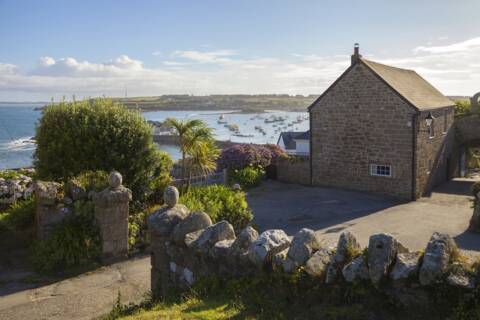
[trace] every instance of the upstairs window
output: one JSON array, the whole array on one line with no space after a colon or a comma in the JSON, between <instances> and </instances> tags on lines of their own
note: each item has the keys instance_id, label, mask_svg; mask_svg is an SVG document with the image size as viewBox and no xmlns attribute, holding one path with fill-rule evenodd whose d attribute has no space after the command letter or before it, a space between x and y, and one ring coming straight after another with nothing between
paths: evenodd
<instances>
[{"instance_id":1,"label":"upstairs window","mask_svg":"<svg viewBox=\"0 0 480 320\"><path fill-rule=\"evenodd\" d=\"M375 176L392 177L392 167L389 165L383 165L371 164L370 167L370 174L371 176Z\"/></svg>"}]
</instances>

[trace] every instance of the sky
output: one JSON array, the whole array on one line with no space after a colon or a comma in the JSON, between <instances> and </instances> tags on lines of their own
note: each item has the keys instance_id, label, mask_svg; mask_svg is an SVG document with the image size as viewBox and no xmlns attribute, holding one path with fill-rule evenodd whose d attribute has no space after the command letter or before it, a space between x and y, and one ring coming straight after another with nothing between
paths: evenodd
<instances>
[{"instance_id":1,"label":"sky","mask_svg":"<svg viewBox=\"0 0 480 320\"><path fill-rule=\"evenodd\" d=\"M47 101L64 97L125 96L146 96L168 94L267 94L276 93L299 94L321 94L349 65L354 43L359 42L361 54L366 58L391 65L415 70L446 95L471 95L480 90L480 0L408 0L396 1L374 0L327 1L299 0L175 0L168 1L118 0L0 0L0 101Z\"/></svg>"}]
</instances>

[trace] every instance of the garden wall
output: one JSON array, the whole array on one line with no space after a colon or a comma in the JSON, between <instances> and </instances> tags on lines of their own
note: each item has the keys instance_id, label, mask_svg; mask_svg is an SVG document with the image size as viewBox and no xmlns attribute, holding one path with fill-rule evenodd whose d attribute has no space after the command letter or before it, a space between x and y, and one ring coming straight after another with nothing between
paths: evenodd
<instances>
[{"instance_id":1,"label":"garden wall","mask_svg":"<svg viewBox=\"0 0 480 320\"><path fill-rule=\"evenodd\" d=\"M176 202L174 195L179 193L172 186L168 190L173 197L173 201L166 201L167 205L148 218L152 244L151 261L151 287L154 295L166 297L171 290L186 289L198 280L214 276L226 279L238 277L267 275L273 273L293 273L302 268L312 280L324 285L356 283L360 281L369 282L377 289L390 295L400 305L424 304L425 288L440 283L444 285L459 288L468 292L477 286L477 275L463 262L453 239L447 234L434 233L424 251L411 252L391 235L382 233L371 235L367 248L362 248L352 233L346 231L341 234L336 247L326 247L313 230L302 229L293 237L288 236L283 230L268 230L260 234L252 227L236 232L228 222L224 221L213 224L207 214L200 212L189 213L188 208Z\"/></svg>"},{"instance_id":2,"label":"garden wall","mask_svg":"<svg viewBox=\"0 0 480 320\"><path fill-rule=\"evenodd\" d=\"M283 182L299 184L306 185L311 185L310 174L310 157L306 156L291 156L287 158L279 158L277 161L277 179Z\"/></svg>"}]
</instances>

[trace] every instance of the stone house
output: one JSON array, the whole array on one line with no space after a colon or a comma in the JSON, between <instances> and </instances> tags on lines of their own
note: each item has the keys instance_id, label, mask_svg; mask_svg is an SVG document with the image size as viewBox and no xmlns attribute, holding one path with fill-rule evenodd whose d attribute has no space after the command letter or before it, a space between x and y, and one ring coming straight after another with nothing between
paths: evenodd
<instances>
[{"instance_id":1,"label":"stone house","mask_svg":"<svg viewBox=\"0 0 480 320\"><path fill-rule=\"evenodd\" d=\"M428 193L433 187L450 178L449 165L452 143L454 112L454 103L442 94L414 71L385 65L364 59L359 53L359 48L356 43L349 68L309 107L310 119L310 177L312 185L336 187L388 194L402 198L414 200Z\"/></svg>"}]
</instances>

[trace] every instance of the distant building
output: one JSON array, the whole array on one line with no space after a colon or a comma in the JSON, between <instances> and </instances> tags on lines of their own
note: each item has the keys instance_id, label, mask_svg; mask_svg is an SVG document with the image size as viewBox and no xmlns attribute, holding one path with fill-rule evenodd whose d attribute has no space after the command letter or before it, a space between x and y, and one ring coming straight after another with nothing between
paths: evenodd
<instances>
[{"instance_id":1,"label":"distant building","mask_svg":"<svg viewBox=\"0 0 480 320\"><path fill-rule=\"evenodd\" d=\"M362 58L356 44L350 67L309 107L310 119L310 176L312 185L330 186L388 194L408 199L416 199L427 193L435 186L449 178L450 143L453 133L452 126L454 119L454 103L443 95L429 83L414 71L394 67L367 60ZM290 140L280 137L286 147Z\"/></svg>"},{"instance_id":2,"label":"distant building","mask_svg":"<svg viewBox=\"0 0 480 320\"><path fill-rule=\"evenodd\" d=\"M310 143L310 131L304 132L283 132L281 133L277 142L278 146L287 152L287 154L296 155L309 155Z\"/></svg>"}]
</instances>

